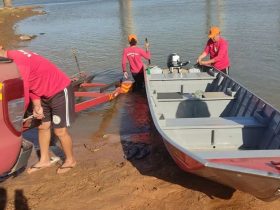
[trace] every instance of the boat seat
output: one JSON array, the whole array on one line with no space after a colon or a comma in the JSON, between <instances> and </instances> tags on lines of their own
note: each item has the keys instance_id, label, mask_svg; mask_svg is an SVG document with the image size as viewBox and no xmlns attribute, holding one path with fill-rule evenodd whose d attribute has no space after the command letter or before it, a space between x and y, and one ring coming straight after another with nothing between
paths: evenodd
<instances>
[{"instance_id":1,"label":"boat seat","mask_svg":"<svg viewBox=\"0 0 280 210\"><path fill-rule=\"evenodd\" d=\"M151 74L150 79L148 80L153 81L168 81L185 80L206 80L211 81L215 79L216 77L216 75L211 75L206 72L200 72L200 73L176 74L169 74L171 73L165 74Z\"/></svg>"},{"instance_id":2,"label":"boat seat","mask_svg":"<svg viewBox=\"0 0 280 210\"><path fill-rule=\"evenodd\" d=\"M161 125L166 134L173 138L175 142L179 144L183 147L190 149L208 149L213 148L218 149L241 148L239 146L256 148L262 138L264 131L266 128L266 124L259 122L256 118L252 117L205 117L203 118L167 118L162 121Z\"/></svg>"},{"instance_id":3,"label":"boat seat","mask_svg":"<svg viewBox=\"0 0 280 210\"><path fill-rule=\"evenodd\" d=\"M200 92L201 96L196 95L195 93L183 93L183 94L180 92L159 92L161 93L157 93L157 98L159 102L172 101L182 101L186 100L191 101L206 101L225 100L231 100L235 98L234 96L227 95L226 93L222 92Z\"/></svg>"},{"instance_id":4,"label":"boat seat","mask_svg":"<svg viewBox=\"0 0 280 210\"><path fill-rule=\"evenodd\" d=\"M234 128L255 127L266 127L266 125L260 122L253 117L214 117L210 118L206 117L208 118L169 118L165 119L165 125L164 129L202 129L200 128L209 129L230 128Z\"/></svg>"},{"instance_id":5,"label":"boat seat","mask_svg":"<svg viewBox=\"0 0 280 210\"><path fill-rule=\"evenodd\" d=\"M177 92L168 92L166 93L157 93L157 99L183 99L183 95L181 93Z\"/></svg>"}]
</instances>

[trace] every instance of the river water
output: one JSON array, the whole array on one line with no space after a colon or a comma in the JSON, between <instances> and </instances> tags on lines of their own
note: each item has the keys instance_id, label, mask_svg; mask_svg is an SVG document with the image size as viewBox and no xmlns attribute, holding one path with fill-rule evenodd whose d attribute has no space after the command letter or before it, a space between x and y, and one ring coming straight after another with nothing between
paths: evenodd
<instances>
[{"instance_id":1,"label":"river water","mask_svg":"<svg viewBox=\"0 0 280 210\"><path fill-rule=\"evenodd\" d=\"M139 45L143 47L145 36L150 40L152 55L152 64L165 67L168 54L176 52L184 59L194 62L206 43L208 30L211 25L219 25L223 35L230 43L231 76L257 94L279 109L280 105L279 89L280 71L280 63L279 59L280 49L280 0L265 1L261 0L252 0L248 1L238 0L127 0L14 0L15 4L20 5L39 4L46 11L47 15L32 17L17 24L17 33L35 34L39 36L29 43L25 42L23 46L46 56L52 60L70 75L78 70L70 49L76 48L78 52L78 57L81 68L86 71L103 72L98 79L108 81L113 80L117 77L121 77L121 56L122 50L127 44L127 34L136 33L139 38Z\"/></svg>"}]
</instances>

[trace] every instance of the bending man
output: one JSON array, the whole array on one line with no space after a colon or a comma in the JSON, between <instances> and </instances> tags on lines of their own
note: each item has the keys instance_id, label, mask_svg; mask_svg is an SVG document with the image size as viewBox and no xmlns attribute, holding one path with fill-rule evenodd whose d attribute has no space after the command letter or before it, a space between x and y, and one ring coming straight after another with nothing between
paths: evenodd
<instances>
[{"instance_id":1,"label":"bending man","mask_svg":"<svg viewBox=\"0 0 280 210\"><path fill-rule=\"evenodd\" d=\"M198 57L197 62L201 65L212 65L218 70L223 72L227 74L229 74L230 60L229 61L228 50L228 43L225 39L221 37L221 33L219 28L215 26L214 26L210 28L209 33L209 39L204 50L200 56ZM205 61L202 60L209 54L210 54L210 59Z\"/></svg>"},{"instance_id":2,"label":"bending man","mask_svg":"<svg viewBox=\"0 0 280 210\"><path fill-rule=\"evenodd\" d=\"M76 165L76 162L73 156L72 144L72 140L67 130L74 118L74 95L70 79L57 67L52 63L43 57L33 52L21 50L4 50L2 46L0 48L0 56L6 57L14 60L23 79L24 84L25 106L27 108L30 98L33 105L33 113L34 117L41 120L41 124L38 128L40 151L41 149L41 156L39 162L28 169L27 173L32 173L44 168L50 167L51 165L49 154L49 147L51 135L51 131L50 127L53 126L55 134L57 135L61 142L66 158L62 166L58 168L57 173L64 173L68 171Z\"/></svg>"}]
</instances>

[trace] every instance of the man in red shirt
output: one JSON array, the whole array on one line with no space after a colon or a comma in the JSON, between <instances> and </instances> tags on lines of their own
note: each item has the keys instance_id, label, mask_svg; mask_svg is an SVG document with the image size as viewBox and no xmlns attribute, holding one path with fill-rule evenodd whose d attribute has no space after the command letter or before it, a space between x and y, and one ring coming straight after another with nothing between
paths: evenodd
<instances>
[{"instance_id":1,"label":"man in red shirt","mask_svg":"<svg viewBox=\"0 0 280 210\"><path fill-rule=\"evenodd\" d=\"M27 172L31 173L51 166L49 154L49 147L51 135L51 125L54 129L54 131L60 140L66 157L65 161L62 166L58 168L57 173L64 173L68 171L76 165L76 161L73 156L72 144L72 140L67 130L70 125L70 122L74 120L74 93L72 88L70 78L52 63L43 57L33 52L21 50L4 50L2 46L0 46L0 56L9 58L13 60L17 66L23 80L24 86L25 104L25 108L27 108L30 98L33 105L33 116L37 119L41 119L41 124L38 128L39 140L41 155L39 162L29 168Z\"/></svg>"},{"instance_id":2,"label":"man in red shirt","mask_svg":"<svg viewBox=\"0 0 280 210\"><path fill-rule=\"evenodd\" d=\"M149 43L146 42L145 45L146 50L145 51L137 46L137 37L134 33L128 36L128 42L131 45L123 50L122 61L122 67L124 75L126 79L128 78L128 74L126 70L126 63L128 59L130 66L130 70L135 81L134 85L135 89L140 89L143 87L144 79L144 64L142 61L142 57L146 59L147 60L149 60L151 56L150 54L149 47Z\"/></svg>"},{"instance_id":3,"label":"man in red shirt","mask_svg":"<svg viewBox=\"0 0 280 210\"><path fill-rule=\"evenodd\" d=\"M229 74L230 60L229 61L228 50L228 43L225 39L221 37L221 33L219 28L215 26L214 26L210 28L209 33L209 39L204 50L200 56L198 57L197 62L201 65L213 65L216 69L221 71L227 74ZM210 55L210 60L203 61L202 59L206 57L209 53Z\"/></svg>"}]
</instances>

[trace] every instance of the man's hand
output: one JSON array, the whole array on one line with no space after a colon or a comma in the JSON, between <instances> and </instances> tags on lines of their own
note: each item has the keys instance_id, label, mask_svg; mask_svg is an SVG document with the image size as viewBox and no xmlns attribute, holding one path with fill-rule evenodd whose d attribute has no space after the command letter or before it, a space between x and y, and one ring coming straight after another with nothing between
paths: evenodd
<instances>
[{"instance_id":1,"label":"man's hand","mask_svg":"<svg viewBox=\"0 0 280 210\"><path fill-rule=\"evenodd\" d=\"M205 65L205 61L200 60L197 62L201 65Z\"/></svg>"},{"instance_id":2,"label":"man's hand","mask_svg":"<svg viewBox=\"0 0 280 210\"><path fill-rule=\"evenodd\" d=\"M34 118L39 119L43 119L44 118L43 109L41 105L35 105L33 108L33 114Z\"/></svg>"},{"instance_id":3,"label":"man's hand","mask_svg":"<svg viewBox=\"0 0 280 210\"><path fill-rule=\"evenodd\" d=\"M129 73L125 72L123 74L126 80L127 78L128 80L128 74Z\"/></svg>"},{"instance_id":4,"label":"man's hand","mask_svg":"<svg viewBox=\"0 0 280 210\"><path fill-rule=\"evenodd\" d=\"M211 64L211 60L207 61L200 61L199 64L205 66L209 66L210 68Z\"/></svg>"}]
</instances>

